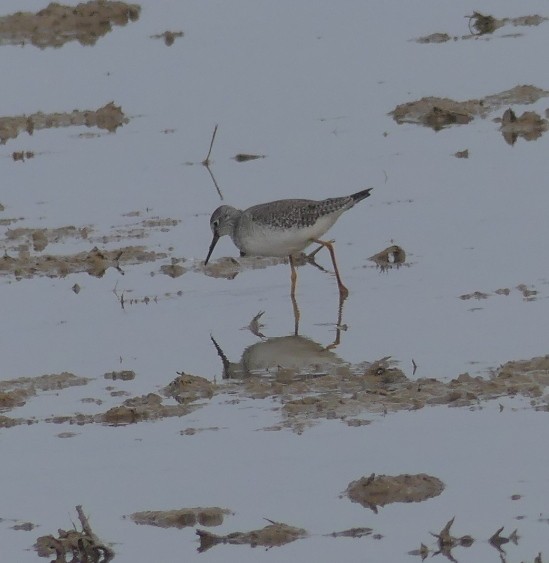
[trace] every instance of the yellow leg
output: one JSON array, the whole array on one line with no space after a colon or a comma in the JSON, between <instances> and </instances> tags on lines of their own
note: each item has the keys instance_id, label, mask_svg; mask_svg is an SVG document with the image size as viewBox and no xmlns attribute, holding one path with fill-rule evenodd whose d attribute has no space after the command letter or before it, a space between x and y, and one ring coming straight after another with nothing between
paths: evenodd
<instances>
[{"instance_id":1,"label":"yellow leg","mask_svg":"<svg viewBox=\"0 0 549 563\"><path fill-rule=\"evenodd\" d=\"M299 327L300 313L297 303L295 295L295 291L297 278L297 272L295 266L293 257L290 254L289 261L291 269L291 297L294 315L294 332L297 336Z\"/></svg>"},{"instance_id":2,"label":"yellow leg","mask_svg":"<svg viewBox=\"0 0 549 563\"><path fill-rule=\"evenodd\" d=\"M322 246L327 248L330 254L332 261L340 294L340 296L344 299L347 297L349 292L342 282L339 273L335 257L335 253L332 242L328 241L322 241L318 239L313 239L313 243L314 242Z\"/></svg>"},{"instance_id":3,"label":"yellow leg","mask_svg":"<svg viewBox=\"0 0 549 563\"><path fill-rule=\"evenodd\" d=\"M297 279L297 272L296 270L293 256L289 255L289 261L291 269L291 296L295 297L295 291Z\"/></svg>"}]
</instances>

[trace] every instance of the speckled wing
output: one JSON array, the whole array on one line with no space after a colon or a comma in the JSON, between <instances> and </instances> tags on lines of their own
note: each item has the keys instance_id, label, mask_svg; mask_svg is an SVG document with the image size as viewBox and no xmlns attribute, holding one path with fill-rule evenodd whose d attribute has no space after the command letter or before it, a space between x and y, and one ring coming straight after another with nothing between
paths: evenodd
<instances>
[{"instance_id":1,"label":"speckled wing","mask_svg":"<svg viewBox=\"0 0 549 563\"><path fill-rule=\"evenodd\" d=\"M254 223L280 229L292 229L312 226L323 216L334 214L338 214L351 207L355 203L351 196L344 197L332 198L320 201L302 199L286 200L281 200L254 206L246 210L245 214L251 217Z\"/></svg>"}]
</instances>

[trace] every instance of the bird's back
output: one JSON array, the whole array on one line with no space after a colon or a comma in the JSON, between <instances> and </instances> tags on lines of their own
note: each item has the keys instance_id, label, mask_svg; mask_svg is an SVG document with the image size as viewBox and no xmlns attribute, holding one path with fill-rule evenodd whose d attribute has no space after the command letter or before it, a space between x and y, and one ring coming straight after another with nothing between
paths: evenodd
<instances>
[{"instance_id":1,"label":"bird's back","mask_svg":"<svg viewBox=\"0 0 549 563\"><path fill-rule=\"evenodd\" d=\"M323 200L295 199L285 199L257 205L249 208L244 212L255 223L265 225L272 228L289 229L309 227L315 224L321 217L334 215L334 222L341 213L350 208L358 201L369 195L369 190L350 196L337 197ZM364 192L368 193L359 198Z\"/></svg>"}]
</instances>

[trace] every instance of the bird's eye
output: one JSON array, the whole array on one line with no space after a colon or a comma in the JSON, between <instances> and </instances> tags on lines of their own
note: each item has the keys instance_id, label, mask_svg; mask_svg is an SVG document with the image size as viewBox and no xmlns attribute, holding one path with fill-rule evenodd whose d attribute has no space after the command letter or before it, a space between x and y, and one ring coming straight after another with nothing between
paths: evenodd
<instances>
[{"instance_id":1,"label":"bird's eye","mask_svg":"<svg viewBox=\"0 0 549 563\"><path fill-rule=\"evenodd\" d=\"M219 225L219 220L214 220L212 224L214 228L217 228Z\"/></svg>"}]
</instances>

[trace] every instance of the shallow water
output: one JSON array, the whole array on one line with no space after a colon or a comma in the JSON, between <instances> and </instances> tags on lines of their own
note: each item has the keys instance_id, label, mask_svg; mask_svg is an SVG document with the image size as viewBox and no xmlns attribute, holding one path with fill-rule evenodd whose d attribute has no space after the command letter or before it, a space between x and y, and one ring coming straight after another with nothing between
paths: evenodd
<instances>
[{"instance_id":1,"label":"shallow water","mask_svg":"<svg viewBox=\"0 0 549 563\"><path fill-rule=\"evenodd\" d=\"M491 35L468 39L467 18L478 5L432 2L417 5L348 3L343 9L331 3L206 2L186 4L145 1L138 20L114 28L91 47L69 42L57 49L3 44L3 116L96 110L112 100L130 120L114 133L83 125L22 132L2 146L2 213L2 242L6 255L60 255L137 245L166 256L153 262L112 264L100 278L83 273L23 278L2 272L2 380L69 372L92 380L85 385L37 392L1 414L37 423L0 429L2 506L0 530L5 561L35 561L35 538L72 527L75 505L82 504L96 534L116 551L116 561L176 561L193 556L198 545L194 527L181 530L138 526L125 516L137 511L218 505L236 513L211 531L219 534L263 528L266 518L306 529L311 536L277 548L219 545L200 555L204 561L292 560L401 561L423 543L436 552L436 533L454 516L453 534L474 536L474 545L451 550L457 561L500 561L498 552L487 540L503 525L505 536L517 528L520 539L502 546L511 562L547 555L546 397L505 397L454 408L440 406L382 414L365 410L359 416L373 423L355 428L327 415L298 428L266 431L283 425L282 395L259 398L234 382L187 415L122 426L47 422L54 416L98 415L132 397L159 392L182 371L225 385L222 360L210 337L214 337L228 361L249 368L245 351L262 340L244 328L263 310L261 334L270 339L290 335L294 327L287 263L258 268L247 259L234 279L210 277L202 266L210 240L209 215L222 201L207 169L203 166L215 124L219 125L209 165L225 202L240 207L289 196L321 199L373 187L372 196L345 214L327 236L335 239L339 268L350 293L339 320L336 279L308 265L298 268L299 333L313 344L301 372L318 373L319 350L335 341L337 323L344 325L332 362L361 372L366 364L388 356L409 379L436 378L446 382L464 372L485 377L503 363L547 354L548 310L547 135L509 145L494 121L508 106L468 123L436 131L416 124L398 124L388 115L397 105L431 95L463 100L489 96L525 83L549 90L544 68L549 21L530 27L504 26ZM447 486L439 497L419 503L387 505L375 513L340 496L351 481L372 474L424 473L439 477ZM89 228L88 238L62 237L36 252L27 238L9 239L10 228L53 229L70 225ZM545 13L543 3L488 2L481 10L501 18ZM368 258L394 243L406 250L406 263L383 272ZM331 538L322 535L355 527L369 527L382 538ZM277 350L273 357L256 359L251 370L287 368L290 360ZM43 9L45 3L4 1L1 15ZM545 118L549 97L532 104L512 104L516 115L533 110ZM442 44L419 44L416 38L442 31L459 38ZM216 246L213 261L239 254L227 237ZM185 32L169 47L151 36L168 30ZM135 380L111 382L104 373L134 369ZM174 259L187 271L174 279L159 270ZM266 156L248 163L234 160L239 152ZM38 527L26 532L10 528L18 522L31 522ZM11 158L14 151L33 151L24 162ZM319 253L319 264L330 269L329 256ZM208 429L193 435L180 435L187 428ZM453 156L468 148L468 159Z\"/></svg>"}]
</instances>

